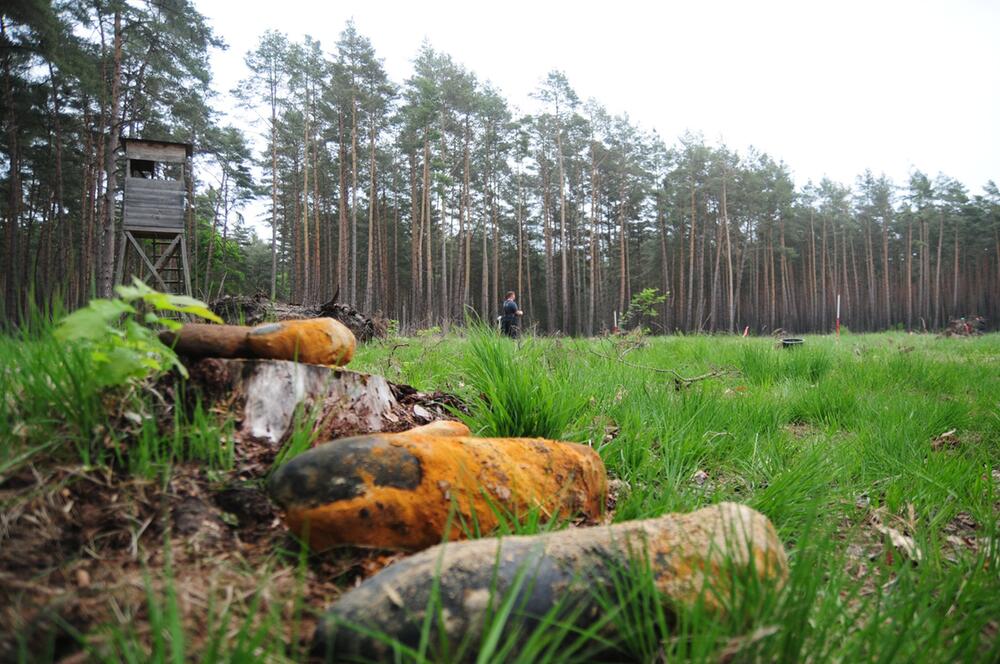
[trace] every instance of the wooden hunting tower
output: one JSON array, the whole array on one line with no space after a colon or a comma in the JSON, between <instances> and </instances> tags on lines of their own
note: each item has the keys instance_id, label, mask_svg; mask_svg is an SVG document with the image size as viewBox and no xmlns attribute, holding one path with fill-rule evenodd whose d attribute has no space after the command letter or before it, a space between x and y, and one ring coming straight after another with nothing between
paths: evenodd
<instances>
[{"instance_id":1,"label":"wooden hunting tower","mask_svg":"<svg viewBox=\"0 0 1000 664\"><path fill-rule=\"evenodd\" d=\"M150 285L165 292L192 295L185 234L185 218L187 209L185 179L191 164L192 144L138 139L124 139L125 159L124 198L122 225L123 235L119 250L116 280L121 284L126 273L126 263L130 264L129 274L147 280L147 273L154 280Z\"/></svg>"}]
</instances>

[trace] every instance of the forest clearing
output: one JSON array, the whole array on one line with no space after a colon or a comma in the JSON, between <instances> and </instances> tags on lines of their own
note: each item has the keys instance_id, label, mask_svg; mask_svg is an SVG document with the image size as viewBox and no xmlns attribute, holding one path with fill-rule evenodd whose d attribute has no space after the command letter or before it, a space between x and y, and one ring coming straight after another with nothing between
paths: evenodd
<instances>
[{"instance_id":1,"label":"forest clearing","mask_svg":"<svg viewBox=\"0 0 1000 664\"><path fill-rule=\"evenodd\" d=\"M611 477L606 519L618 523L730 501L746 503L770 519L788 553L790 573L782 589L760 582L722 619L702 609L682 610L659 597L649 575L631 569L622 596L606 603L606 625L600 633L575 630L549 618L518 637L519 607L503 612L480 642L444 644L432 633L418 650L402 650L401 661L443 661L458 657L486 661L587 661L597 656L634 662L679 658L701 661L818 660L990 661L998 657L1000 460L1000 339L997 335L957 338L897 333L807 337L800 348L780 349L771 338L622 336L600 339L528 338L516 343L481 329L465 335L395 337L361 346L348 367L414 386L425 401L406 406L411 422L397 421L395 431L414 425L451 394L450 410L481 436L538 435L582 443L599 453ZM322 424L305 409L279 448L237 437L233 411L203 409L175 376L101 396L85 358L71 346L56 354L50 326L0 340L3 421L17 423L3 442L0 472L4 520L1 547L3 658L52 662L74 654L100 661L231 660L306 661L316 620L328 605L364 578L407 559L399 552L347 547L318 554L296 544L264 489L272 468L314 445ZM499 520L497 535L586 528L581 522L538 519L538 514ZM530 412L536 432L516 429Z\"/></svg>"}]
</instances>

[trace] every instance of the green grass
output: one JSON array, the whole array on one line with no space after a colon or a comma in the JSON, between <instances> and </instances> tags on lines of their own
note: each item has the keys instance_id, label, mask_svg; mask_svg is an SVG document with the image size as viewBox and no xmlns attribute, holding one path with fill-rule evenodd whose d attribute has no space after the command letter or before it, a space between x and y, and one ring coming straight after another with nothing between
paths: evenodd
<instances>
[{"instance_id":1,"label":"green grass","mask_svg":"<svg viewBox=\"0 0 1000 664\"><path fill-rule=\"evenodd\" d=\"M618 632L628 641L614 650L631 662L662 657L715 662L726 648L738 650L740 661L991 661L1000 655L996 620L1000 613L997 531L1000 455L1000 336L950 340L904 334L809 336L800 348L778 349L770 339L653 337L618 361L614 347L603 341L530 339L518 344L476 331L468 337L407 341L406 356L422 359L418 367L394 356L400 380L412 376L422 389L464 389L473 406L468 422L474 430L507 433L499 414L514 410L528 426L516 429L520 435L551 435L543 417L569 411L562 438L595 445L612 475L629 483L614 514L617 521L690 510L721 500L744 501L769 516L791 553L792 578L782 593L764 588L756 605L735 610L722 625L706 616L684 616L665 633L636 590L634 600L620 601ZM883 519L913 520L907 531L924 554L915 564L897 551L857 557L858 542L891 549L868 521L876 509ZM962 511L977 521L973 547L955 550L947 540L949 522ZM688 377L731 366L739 372L678 389L670 374L635 367L673 369ZM374 346L359 362L376 371L388 355ZM959 444L934 448L935 437L955 429ZM844 569L862 563L865 572L851 575ZM709 477L703 485L692 480L699 470ZM609 426L618 433L606 441Z\"/></svg>"},{"instance_id":2,"label":"green grass","mask_svg":"<svg viewBox=\"0 0 1000 664\"><path fill-rule=\"evenodd\" d=\"M611 660L768 661L998 661L997 618L1000 614L1000 535L997 528L1000 482L1000 335L952 340L899 333L806 337L802 348L776 349L772 340L722 337L645 338L639 347L624 349L611 341L531 338L515 343L481 329L458 335L395 339L361 347L350 368L375 372L422 389L454 392L470 403L469 426L482 435L556 437L592 445L602 456L610 475L625 482L613 519L622 521L696 509L725 499L747 503L770 517L789 551L792 575L784 590L753 586L723 620L696 609L680 611L659 602L650 571L639 564L624 566L599 598L607 618L595 630L574 629L559 606L525 633L524 618L512 596L496 596L496 611L480 642L442 645L428 625L425 648L411 652L399 647L400 661L430 661L432 651L487 661L586 661L602 649ZM113 465L146 476L168 473L172 464L192 460L223 472L233 465L231 448L216 443L231 438L231 427L179 393L169 401L171 420L153 419L155 394L138 389L117 393L114 408L87 375L87 357L72 346L54 343L49 328L38 324L20 336L0 336L0 479L29 464L51 460ZM150 595L146 618L155 632L180 642L180 654L139 629L109 637L111 657L157 661L183 659L300 660L304 655L292 646L261 646L259 626L224 623L222 613L208 619L205 629L222 636L199 640L176 632L172 616L169 574L151 569L163 591ZM872 528L872 515L912 537L924 556L918 563L908 559ZM559 527L532 514L504 515L502 533L536 533ZM970 544L957 548L947 539L960 512L976 521ZM672 369L689 378L722 368L735 370L679 389L672 375L651 369ZM303 413L303 423L283 457L309 445L313 422ZM277 639L280 617L271 616L265 635ZM935 444L936 437L954 429L955 444ZM480 534L475 524L455 524L473 537Z\"/></svg>"},{"instance_id":3,"label":"green grass","mask_svg":"<svg viewBox=\"0 0 1000 664\"><path fill-rule=\"evenodd\" d=\"M135 616L122 615L119 622L100 626L89 634L76 634L90 661L108 664L123 662L130 664L179 664L190 661L212 664L222 661L236 662L283 661L305 660L305 649L285 646L284 639L287 627L279 606L264 600L268 590L266 583L242 603L224 602L220 608L211 597L203 620L193 629L185 623L172 564L172 543L167 539L164 543L165 562L155 575L147 569L143 575L145 597L143 622L137 621ZM302 580L305 570L305 554L299 554L296 575L300 579L292 621L297 623L301 616ZM20 654L23 661L32 661L32 652L25 647Z\"/></svg>"},{"instance_id":4,"label":"green grass","mask_svg":"<svg viewBox=\"0 0 1000 664\"><path fill-rule=\"evenodd\" d=\"M472 392L470 415L463 418L476 435L487 437L539 437L557 439L564 435L568 426L580 413L584 404L575 387L581 377L567 358L547 351L546 345L530 338L516 345L490 327L476 326L469 330L465 353L460 366Z\"/></svg>"},{"instance_id":5,"label":"green grass","mask_svg":"<svg viewBox=\"0 0 1000 664\"><path fill-rule=\"evenodd\" d=\"M233 466L232 421L206 412L196 395L187 395L184 381L174 383L174 396L164 396L162 387L151 378L108 389L102 388L95 375L88 350L79 344L58 342L53 335L53 326L42 318L34 318L31 325L14 335L0 335L0 424L0 479L37 458L78 461L85 467L112 465L127 468L130 473L144 477L165 476L175 463L196 462L210 468L224 470Z\"/></svg>"}]
</instances>

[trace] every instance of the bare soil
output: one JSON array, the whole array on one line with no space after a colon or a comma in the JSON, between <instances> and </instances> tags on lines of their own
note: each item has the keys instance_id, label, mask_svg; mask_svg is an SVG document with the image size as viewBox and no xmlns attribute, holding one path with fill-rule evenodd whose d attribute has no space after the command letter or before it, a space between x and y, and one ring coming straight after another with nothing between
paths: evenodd
<instances>
[{"instance_id":1,"label":"bare soil","mask_svg":"<svg viewBox=\"0 0 1000 664\"><path fill-rule=\"evenodd\" d=\"M263 488L277 451L276 446L236 436L234 468L225 474L191 465L173 466L168 481L136 478L121 470L74 465L26 466L0 484L0 661L18 660L18 653L51 653L54 659L86 659L78 636L86 634L97 647L102 641L101 626L148 631L149 593L159 598L172 585L188 638L205 639L211 630L205 616L220 616L229 608L231 630L277 610L288 627L287 642L304 648L312 633L316 615L347 589L401 556L393 552L344 548L323 553L304 552L289 534ZM463 407L455 397L441 393L425 394L407 386L392 385L400 405L383 424L386 431L400 431L448 415L447 407ZM256 615L245 615L257 596ZM188 643L189 651L198 652L199 643ZM305 606L296 606L301 595Z\"/></svg>"}]
</instances>

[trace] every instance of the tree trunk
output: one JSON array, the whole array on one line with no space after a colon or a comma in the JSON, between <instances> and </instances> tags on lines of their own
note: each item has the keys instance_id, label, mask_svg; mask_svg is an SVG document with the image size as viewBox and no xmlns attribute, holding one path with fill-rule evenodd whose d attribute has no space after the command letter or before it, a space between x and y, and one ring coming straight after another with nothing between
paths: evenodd
<instances>
[{"instance_id":1,"label":"tree trunk","mask_svg":"<svg viewBox=\"0 0 1000 664\"><path fill-rule=\"evenodd\" d=\"M218 224L219 208L222 203L222 199L225 195L222 190L225 188L228 177L228 173L224 166L223 173L222 189L216 190L216 195L213 207L213 211L208 245L207 250L205 274L205 292L203 296L206 300L210 299L211 279L213 256L214 252L216 231ZM210 188L210 193L214 190Z\"/></svg>"},{"instance_id":2,"label":"tree trunk","mask_svg":"<svg viewBox=\"0 0 1000 664\"><path fill-rule=\"evenodd\" d=\"M543 155L542 173L543 201L543 225L545 256L546 308L547 331L551 333L556 330L556 301L554 271L553 245L550 218L548 169Z\"/></svg>"},{"instance_id":3,"label":"tree trunk","mask_svg":"<svg viewBox=\"0 0 1000 664\"><path fill-rule=\"evenodd\" d=\"M912 221L909 221L907 225L906 276L906 324L907 330L912 330L913 299L912 276Z\"/></svg>"},{"instance_id":4,"label":"tree trunk","mask_svg":"<svg viewBox=\"0 0 1000 664\"><path fill-rule=\"evenodd\" d=\"M49 72L52 85L52 94L54 141L54 192L53 201L55 210L54 215L58 240L58 252L56 265L60 267L63 284L62 300L65 304L70 293L70 283L75 270L73 264L73 253L70 249L70 245L78 240L72 232L66 227L64 209L63 160L62 143L63 139L59 90L59 86L51 63L49 63Z\"/></svg>"},{"instance_id":5,"label":"tree trunk","mask_svg":"<svg viewBox=\"0 0 1000 664\"><path fill-rule=\"evenodd\" d=\"M877 315L876 295L877 281L875 276L872 239L871 238L871 220L869 217L865 224L865 242L867 281L867 288L868 312L866 318L868 331L874 329L876 323L881 317Z\"/></svg>"},{"instance_id":6,"label":"tree trunk","mask_svg":"<svg viewBox=\"0 0 1000 664\"><path fill-rule=\"evenodd\" d=\"M709 312L710 322L710 332L715 332L719 325L719 318L718 313L720 281L722 243L722 226L719 222L718 216L716 216L715 223L715 256L713 264L713 274L711 283Z\"/></svg>"},{"instance_id":7,"label":"tree trunk","mask_svg":"<svg viewBox=\"0 0 1000 664\"><path fill-rule=\"evenodd\" d=\"M954 222L954 250L953 281L952 308L951 317L959 317L966 313L973 313L971 312L963 312L959 305L959 276L960 254L959 231L959 221L957 216Z\"/></svg>"},{"instance_id":8,"label":"tree trunk","mask_svg":"<svg viewBox=\"0 0 1000 664\"><path fill-rule=\"evenodd\" d=\"M568 270L569 250L567 239L566 218L566 206L564 161L562 145L561 126L557 105L556 114L557 129L556 135L559 177L560 199L560 225L561 283L562 307L561 328L564 333L571 333L570 317L571 311L570 291Z\"/></svg>"},{"instance_id":9,"label":"tree trunk","mask_svg":"<svg viewBox=\"0 0 1000 664\"><path fill-rule=\"evenodd\" d=\"M589 244L588 242L590 269L587 308L587 315L585 332L589 336L594 334L596 307L597 275L597 251L596 242L598 179L595 144L592 137L591 144L591 196L589 230Z\"/></svg>"},{"instance_id":10,"label":"tree trunk","mask_svg":"<svg viewBox=\"0 0 1000 664\"><path fill-rule=\"evenodd\" d=\"M324 292L323 283L323 275L321 255L321 241L320 218L321 199L319 186L320 176L318 152L318 144L315 124L311 140L313 152L313 220L314 224L313 241L313 257L311 263L313 270L310 282L312 286L312 295L315 301L324 301L328 293ZM313 97L313 114L315 117L315 97ZM328 179L324 177L324 183Z\"/></svg>"},{"instance_id":11,"label":"tree trunk","mask_svg":"<svg viewBox=\"0 0 1000 664\"><path fill-rule=\"evenodd\" d=\"M340 194L338 204L338 219L337 290L342 298L348 297L349 282L348 267L348 246L350 231L348 220L348 208L349 195L346 170L347 154L347 145L345 140L344 131L343 113L338 113L338 137L339 149L338 170ZM415 223L418 217L414 216Z\"/></svg>"},{"instance_id":12,"label":"tree trunk","mask_svg":"<svg viewBox=\"0 0 1000 664\"><path fill-rule=\"evenodd\" d=\"M791 324L791 304L789 290L787 262L784 227L784 219L779 217L779 235L780 257L779 263L781 274L781 295L782 309L780 319L780 325L784 327Z\"/></svg>"},{"instance_id":13,"label":"tree trunk","mask_svg":"<svg viewBox=\"0 0 1000 664\"><path fill-rule=\"evenodd\" d=\"M424 152L424 188L423 192L424 208L423 216L424 220L426 237L426 276L425 293L426 301L425 314L430 325L434 318L433 293L433 260L432 227L431 194L429 137L425 131Z\"/></svg>"},{"instance_id":14,"label":"tree trunk","mask_svg":"<svg viewBox=\"0 0 1000 664\"><path fill-rule=\"evenodd\" d=\"M492 325L492 308L489 299L489 271L487 230L487 216L486 203L484 198L483 207L483 215L481 225L481 291L480 302L481 316Z\"/></svg>"},{"instance_id":15,"label":"tree trunk","mask_svg":"<svg viewBox=\"0 0 1000 664\"><path fill-rule=\"evenodd\" d=\"M882 301L884 309L883 312L883 327L887 329L892 325L893 318L892 313L892 307L890 297L890 289L888 235L888 229L889 223L888 210L882 220L882 241L883 297Z\"/></svg>"},{"instance_id":16,"label":"tree trunk","mask_svg":"<svg viewBox=\"0 0 1000 664\"><path fill-rule=\"evenodd\" d=\"M698 327L693 323L692 312L694 298L696 229L697 225L694 180L690 181L690 203L691 221L689 229L688 281L687 300L685 314L685 327L688 332Z\"/></svg>"},{"instance_id":17,"label":"tree trunk","mask_svg":"<svg viewBox=\"0 0 1000 664\"><path fill-rule=\"evenodd\" d=\"M848 245L847 230L845 227L842 232L841 253L842 274L840 280L844 294L844 311L853 311L851 308L855 302L850 295L851 291L847 265L847 255Z\"/></svg>"},{"instance_id":18,"label":"tree trunk","mask_svg":"<svg viewBox=\"0 0 1000 664\"><path fill-rule=\"evenodd\" d=\"M107 145L105 156L106 185L104 197L104 207L102 251L101 290L102 297L111 297L113 289L115 254L115 192L117 183L116 158L119 141L120 106L121 102L120 96L122 48L121 11L114 11L114 58L111 97L111 107L109 115Z\"/></svg>"},{"instance_id":19,"label":"tree trunk","mask_svg":"<svg viewBox=\"0 0 1000 664\"><path fill-rule=\"evenodd\" d=\"M725 230L725 235L727 262L727 276L728 330L731 334L735 332L735 300L733 266L732 251L730 229L730 224L728 214L728 206L726 178L724 176L722 191L722 205L723 223Z\"/></svg>"},{"instance_id":20,"label":"tree trunk","mask_svg":"<svg viewBox=\"0 0 1000 664\"><path fill-rule=\"evenodd\" d=\"M366 270L366 280L364 304L364 311L368 312L372 311L374 284L375 275L374 268L375 221L376 193L376 178L375 141L376 135L374 118L372 118L369 136L369 156L370 180L368 225L369 225Z\"/></svg>"},{"instance_id":21,"label":"tree trunk","mask_svg":"<svg viewBox=\"0 0 1000 664\"><path fill-rule=\"evenodd\" d=\"M310 157L309 144L309 118L308 109L309 103L307 86L306 91L306 109L304 113L303 142L303 179L302 202L302 261L300 274L302 275L301 294L301 302L312 302L312 297L310 286L310 260L309 213L309 161Z\"/></svg>"},{"instance_id":22,"label":"tree trunk","mask_svg":"<svg viewBox=\"0 0 1000 664\"><path fill-rule=\"evenodd\" d=\"M517 297L522 297L524 257L523 214L523 197L522 174L518 169L517 178L517 198L515 214L518 234L517 239L517 277L516 279Z\"/></svg>"},{"instance_id":23,"label":"tree trunk","mask_svg":"<svg viewBox=\"0 0 1000 664\"><path fill-rule=\"evenodd\" d=\"M940 327L944 325L942 317L942 301L941 278L941 271L944 229L944 217L943 212L939 212L939 223L937 251L935 270L934 301L934 323L935 327Z\"/></svg>"},{"instance_id":24,"label":"tree trunk","mask_svg":"<svg viewBox=\"0 0 1000 664\"><path fill-rule=\"evenodd\" d=\"M828 323L828 314L830 302L830 293L828 292L827 255L827 218L824 216L822 224L820 272L821 286L821 329L825 332L829 330Z\"/></svg>"},{"instance_id":25,"label":"tree trunk","mask_svg":"<svg viewBox=\"0 0 1000 664\"><path fill-rule=\"evenodd\" d=\"M278 224L277 207L278 196L277 191L277 121L276 108L277 104L276 97L276 76L273 63L269 80L271 115L271 222L272 229L271 246L271 273L270 296L272 300L276 299L277 273L277 228Z\"/></svg>"},{"instance_id":26,"label":"tree trunk","mask_svg":"<svg viewBox=\"0 0 1000 664\"><path fill-rule=\"evenodd\" d=\"M93 223L93 196L91 192L94 172L94 148L93 133L91 129L91 117L89 109L89 100L83 99L84 110L83 125L86 135L83 157L83 173L80 197L80 205L82 221L81 238L78 249L77 273L75 277L75 286L69 306L82 306L89 288L89 277L92 261Z\"/></svg>"},{"instance_id":27,"label":"tree trunk","mask_svg":"<svg viewBox=\"0 0 1000 664\"><path fill-rule=\"evenodd\" d=\"M302 299L302 276L301 272L302 258L301 227L299 223L300 217L300 208L302 201L299 197L299 190L296 182L291 188L290 196L293 208L291 216L287 218L286 222L291 228L291 284L288 295L292 300L301 303ZM299 171L299 156L296 150L293 155L292 173L297 175ZM292 180L294 181L294 174Z\"/></svg>"},{"instance_id":28,"label":"tree trunk","mask_svg":"<svg viewBox=\"0 0 1000 664\"><path fill-rule=\"evenodd\" d=\"M411 154L410 161L411 208L412 225L411 232L411 313L414 323L419 322L418 314L422 301L421 283L422 275L422 199L418 190L416 157Z\"/></svg>"},{"instance_id":29,"label":"tree trunk","mask_svg":"<svg viewBox=\"0 0 1000 664\"><path fill-rule=\"evenodd\" d=\"M19 309L20 290L18 260L18 247L19 223L22 200L22 190L18 138L18 126L13 97L11 63L11 50L4 48L4 104L6 108L5 121L7 132L9 168L9 179L8 200L4 233L4 305L8 319L17 320ZM2 16L0 16L0 36L7 42L7 30Z\"/></svg>"},{"instance_id":30,"label":"tree trunk","mask_svg":"<svg viewBox=\"0 0 1000 664\"><path fill-rule=\"evenodd\" d=\"M809 324L812 329L817 329L819 322L819 309L820 305L817 280L816 249L816 243L814 217L814 210L810 208L810 270L809 285L812 304L810 308L810 319Z\"/></svg>"},{"instance_id":31,"label":"tree trunk","mask_svg":"<svg viewBox=\"0 0 1000 664\"><path fill-rule=\"evenodd\" d=\"M449 318L447 246L448 232L446 214L447 211L444 187L442 186L439 191L439 202L441 218L441 230L440 234L441 240L440 269L441 273L440 278L440 284L441 288L440 295L440 314L443 328L446 333L449 328Z\"/></svg>"},{"instance_id":32,"label":"tree trunk","mask_svg":"<svg viewBox=\"0 0 1000 664\"><path fill-rule=\"evenodd\" d=\"M349 304L355 304L357 300L357 167L357 104L355 96L352 92L351 107L351 155L352 159L351 174L352 179L351 202L351 230L349 287L348 292L348 300Z\"/></svg>"},{"instance_id":33,"label":"tree trunk","mask_svg":"<svg viewBox=\"0 0 1000 664\"><path fill-rule=\"evenodd\" d=\"M494 183L489 190L490 223L492 234L492 249L491 253L492 263L492 302L498 305L503 299L500 294L501 282L500 247L499 226L496 209L496 189Z\"/></svg>"},{"instance_id":34,"label":"tree trunk","mask_svg":"<svg viewBox=\"0 0 1000 664\"><path fill-rule=\"evenodd\" d=\"M768 229L767 262L765 276L770 278L767 280L769 288L769 328L772 332L777 324L777 302L776 279L774 257L773 228L773 224L769 224Z\"/></svg>"},{"instance_id":35,"label":"tree trunk","mask_svg":"<svg viewBox=\"0 0 1000 664\"><path fill-rule=\"evenodd\" d=\"M466 121L463 155L463 202L462 207L464 212L463 253L462 297L461 302L463 309L460 315L465 316L464 307L471 305L471 270L472 258L471 254L472 238L470 164L470 151L469 147L471 132L468 115Z\"/></svg>"},{"instance_id":36,"label":"tree trunk","mask_svg":"<svg viewBox=\"0 0 1000 664\"><path fill-rule=\"evenodd\" d=\"M619 258L620 262L619 297L618 310L619 308L619 323L626 312L628 304L628 283L629 279L628 270L628 252L627 245L628 241L626 217L625 193L625 187L623 182L620 193L619 224Z\"/></svg>"}]
</instances>

